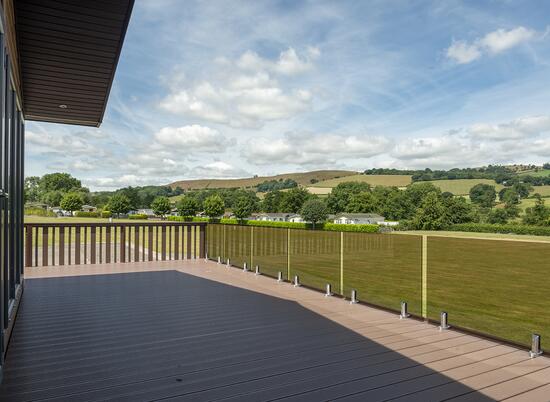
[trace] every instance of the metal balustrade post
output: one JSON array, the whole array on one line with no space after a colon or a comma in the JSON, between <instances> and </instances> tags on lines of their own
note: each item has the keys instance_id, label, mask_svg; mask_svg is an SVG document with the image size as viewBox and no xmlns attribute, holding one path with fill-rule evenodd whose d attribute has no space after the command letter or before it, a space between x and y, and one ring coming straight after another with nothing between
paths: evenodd
<instances>
[{"instance_id":1,"label":"metal balustrade post","mask_svg":"<svg viewBox=\"0 0 550 402\"><path fill-rule=\"evenodd\" d=\"M442 331L449 329L450 327L448 324L448 316L447 312L441 312L440 317L440 323L439 330Z\"/></svg>"},{"instance_id":2,"label":"metal balustrade post","mask_svg":"<svg viewBox=\"0 0 550 402\"><path fill-rule=\"evenodd\" d=\"M351 292L350 304L356 304L358 303L357 292L355 289L352 289Z\"/></svg>"},{"instance_id":3,"label":"metal balustrade post","mask_svg":"<svg viewBox=\"0 0 550 402\"><path fill-rule=\"evenodd\" d=\"M401 308L400 319L404 319L410 317L410 315L408 312L408 307L407 302L403 301L401 303Z\"/></svg>"},{"instance_id":4,"label":"metal balustrade post","mask_svg":"<svg viewBox=\"0 0 550 402\"><path fill-rule=\"evenodd\" d=\"M530 358L534 358L543 354L543 352L541 348L541 338L539 334L532 334L531 350L529 351Z\"/></svg>"}]
</instances>

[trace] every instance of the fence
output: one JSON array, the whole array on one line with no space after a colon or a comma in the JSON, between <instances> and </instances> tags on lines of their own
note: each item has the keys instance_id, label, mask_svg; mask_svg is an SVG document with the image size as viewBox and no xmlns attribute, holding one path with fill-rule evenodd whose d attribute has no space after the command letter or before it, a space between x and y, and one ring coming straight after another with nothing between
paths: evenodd
<instances>
[{"instance_id":1,"label":"fence","mask_svg":"<svg viewBox=\"0 0 550 402\"><path fill-rule=\"evenodd\" d=\"M205 253L205 223L195 222L138 222L134 223L39 223L25 224L25 267L38 266L76 264L94 264L103 263L176 260L204 257Z\"/></svg>"},{"instance_id":2,"label":"fence","mask_svg":"<svg viewBox=\"0 0 550 402\"><path fill-rule=\"evenodd\" d=\"M257 264L264 275L277 276L280 271L286 281L298 274L301 284L324 291L327 283L331 284L334 293L348 296L353 288L361 301L398 311L401 301L407 301L410 313L428 320L439 321L440 311L447 311L451 325L529 347L532 332L541 334L543 345L550 347L550 243L522 241L492 240L397 234L380 234L318 231L278 228L209 224L207 228L208 255L212 259L230 260L231 264L242 268L245 261L251 269Z\"/></svg>"}]
</instances>

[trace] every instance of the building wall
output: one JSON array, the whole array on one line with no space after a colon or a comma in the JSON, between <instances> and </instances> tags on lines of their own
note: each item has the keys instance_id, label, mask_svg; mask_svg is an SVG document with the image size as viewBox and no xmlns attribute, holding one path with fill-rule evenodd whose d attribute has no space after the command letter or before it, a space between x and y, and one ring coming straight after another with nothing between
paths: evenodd
<instances>
[{"instance_id":1,"label":"building wall","mask_svg":"<svg viewBox=\"0 0 550 402\"><path fill-rule=\"evenodd\" d=\"M1 341L0 366L2 365L7 345L15 319L17 309L22 292L23 280L23 195L24 173L24 121L21 107L19 72L18 68L14 27L13 5L12 1L3 0L0 14L2 22L0 32L0 215L0 331ZM5 10L6 14L1 13Z\"/></svg>"}]
</instances>

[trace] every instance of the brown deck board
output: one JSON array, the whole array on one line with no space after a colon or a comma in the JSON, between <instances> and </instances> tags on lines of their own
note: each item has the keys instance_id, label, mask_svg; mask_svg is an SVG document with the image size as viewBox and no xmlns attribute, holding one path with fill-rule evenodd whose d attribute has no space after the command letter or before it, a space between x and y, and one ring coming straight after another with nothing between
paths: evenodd
<instances>
[{"instance_id":1,"label":"brown deck board","mask_svg":"<svg viewBox=\"0 0 550 402\"><path fill-rule=\"evenodd\" d=\"M455 331L439 332L435 326L413 320L399 320L395 314L322 296L319 292L277 283L273 279L223 267L213 263L195 260L30 268L26 272L26 289L8 353L0 395L1 402L44 399L85 401L108 400L148 401L161 399L198 401L205 400L385 400L392 399L425 401L452 398L481 401L530 395L530 401L547 400L547 393L539 391L550 385L547 358L528 359L526 351Z\"/></svg>"}]
</instances>

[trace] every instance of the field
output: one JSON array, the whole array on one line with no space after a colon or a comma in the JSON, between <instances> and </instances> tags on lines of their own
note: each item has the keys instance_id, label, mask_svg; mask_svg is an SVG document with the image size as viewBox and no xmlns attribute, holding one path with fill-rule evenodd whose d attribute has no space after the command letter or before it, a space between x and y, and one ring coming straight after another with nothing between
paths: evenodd
<instances>
[{"instance_id":1,"label":"field","mask_svg":"<svg viewBox=\"0 0 550 402\"><path fill-rule=\"evenodd\" d=\"M471 188L476 185L481 183L488 184L494 186L497 192L504 187L493 180L485 179L459 179L455 180L440 180L416 182L415 184L420 183L430 183L438 187L444 192L450 192L455 195L468 195Z\"/></svg>"},{"instance_id":2,"label":"field","mask_svg":"<svg viewBox=\"0 0 550 402\"><path fill-rule=\"evenodd\" d=\"M502 235L491 239L469 238L464 234L454 232L450 235L430 235L426 237L426 300L423 295L422 288L422 233L385 235L381 234L344 233L342 241L338 233L291 230L288 236L286 229L264 228L252 230L248 227L225 227L211 224L208 228L209 255L230 259L233 265L240 266L246 261L249 265L259 264L262 272L275 276L279 270L287 280L299 275L302 284L324 291L325 283L330 283L334 292L348 297L351 289L357 289L359 300L396 310L401 300L406 300L412 313L420 315L424 303L429 319L438 320L440 311L448 311L450 325L481 332L529 346L531 332L541 333L545 347L550 347L550 329L547 324L550 318L546 303L550 279L547 273L550 256L550 241L506 241ZM254 248L250 255L252 236Z\"/></svg>"},{"instance_id":3,"label":"field","mask_svg":"<svg viewBox=\"0 0 550 402\"><path fill-rule=\"evenodd\" d=\"M405 175L369 175L356 174L327 180L310 185L313 187L328 188L332 188L343 182L365 182L370 184L373 186L384 186L407 187L411 182L411 176Z\"/></svg>"},{"instance_id":4,"label":"field","mask_svg":"<svg viewBox=\"0 0 550 402\"><path fill-rule=\"evenodd\" d=\"M180 180L168 185L174 188L180 187L186 190L191 189L203 189L210 188L214 189L221 188L252 188L265 181L291 179L296 181L299 185L306 186L311 185L311 181L320 181L358 174L354 171L336 170L322 170L300 173L291 173L272 176L265 176L248 178L234 179L210 179L188 180Z\"/></svg>"},{"instance_id":5,"label":"field","mask_svg":"<svg viewBox=\"0 0 550 402\"><path fill-rule=\"evenodd\" d=\"M532 171L528 171L520 173L520 175L528 175L536 177L543 177L550 176L550 170L546 169L547 170Z\"/></svg>"},{"instance_id":6,"label":"field","mask_svg":"<svg viewBox=\"0 0 550 402\"><path fill-rule=\"evenodd\" d=\"M541 195L543 197L550 197L550 185L545 185L547 186L533 186L533 191L531 194L531 195L537 193Z\"/></svg>"},{"instance_id":7,"label":"field","mask_svg":"<svg viewBox=\"0 0 550 402\"><path fill-rule=\"evenodd\" d=\"M332 188L328 187L307 187L307 190L312 194L319 195L321 196L330 194L332 190Z\"/></svg>"}]
</instances>

